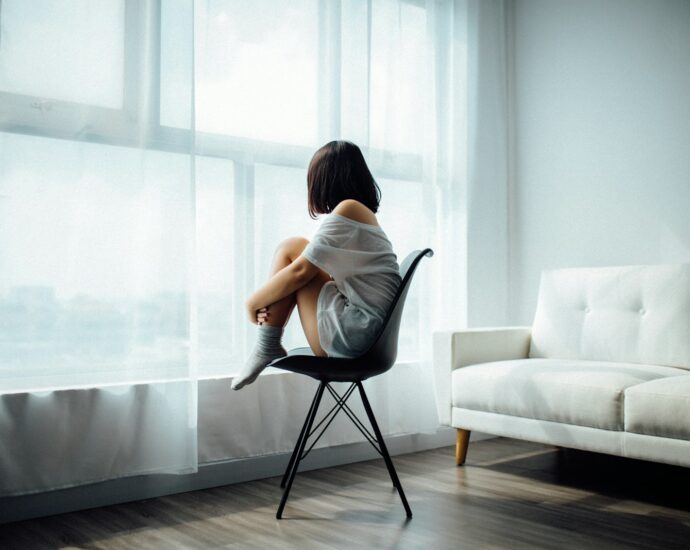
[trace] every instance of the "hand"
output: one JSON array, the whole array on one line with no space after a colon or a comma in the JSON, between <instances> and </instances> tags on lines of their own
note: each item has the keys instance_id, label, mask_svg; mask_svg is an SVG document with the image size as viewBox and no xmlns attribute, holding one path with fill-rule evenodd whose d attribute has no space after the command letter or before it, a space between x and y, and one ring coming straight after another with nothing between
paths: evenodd
<instances>
[{"instance_id":1,"label":"hand","mask_svg":"<svg viewBox=\"0 0 690 550\"><path fill-rule=\"evenodd\" d=\"M251 323L261 325L266 322L270 314L269 311L269 306L258 309L248 300L245 304L248 316Z\"/></svg>"},{"instance_id":2,"label":"hand","mask_svg":"<svg viewBox=\"0 0 690 550\"><path fill-rule=\"evenodd\" d=\"M256 311L256 319L259 325L261 325L266 322L267 322L269 315L270 317L269 308L271 306L267 306Z\"/></svg>"}]
</instances>

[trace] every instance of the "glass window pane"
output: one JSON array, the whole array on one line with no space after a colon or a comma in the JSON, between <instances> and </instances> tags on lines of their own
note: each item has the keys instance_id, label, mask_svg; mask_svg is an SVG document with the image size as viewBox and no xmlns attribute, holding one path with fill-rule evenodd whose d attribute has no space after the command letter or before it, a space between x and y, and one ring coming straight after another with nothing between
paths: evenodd
<instances>
[{"instance_id":1,"label":"glass window pane","mask_svg":"<svg viewBox=\"0 0 690 550\"><path fill-rule=\"evenodd\" d=\"M341 22L342 26L341 39L341 121L342 137L364 146L368 144L369 122L368 115L369 101L368 78L368 39L367 35L368 15L367 3L359 0L343 0L341 7Z\"/></svg>"},{"instance_id":2,"label":"glass window pane","mask_svg":"<svg viewBox=\"0 0 690 550\"><path fill-rule=\"evenodd\" d=\"M125 0L111 0L95 2L90 0L2 0L0 24L1 47L0 52L0 91L120 109L123 101L124 49L125 31Z\"/></svg>"},{"instance_id":3,"label":"glass window pane","mask_svg":"<svg viewBox=\"0 0 690 550\"><path fill-rule=\"evenodd\" d=\"M3 383L16 388L56 387L74 384L133 382L187 375L189 336L189 236L192 230L189 156L96 144L0 133L0 370Z\"/></svg>"},{"instance_id":4,"label":"glass window pane","mask_svg":"<svg viewBox=\"0 0 690 550\"><path fill-rule=\"evenodd\" d=\"M205 157L196 157L196 201L197 271L199 326L199 370L201 375L229 375L232 363L239 363L241 351L242 326L247 324L243 310L244 298L238 300L236 269L237 269L234 222L236 203L234 181L234 163L228 160Z\"/></svg>"},{"instance_id":5,"label":"glass window pane","mask_svg":"<svg viewBox=\"0 0 690 550\"><path fill-rule=\"evenodd\" d=\"M380 0L372 3L371 101L370 106L370 143L372 147L404 152L421 152L423 148L423 107L424 103L423 84L426 72L425 52L426 13L424 7L394 0Z\"/></svg>"},{"instance_id":6,"label":"glass window pane","mask_svg":"<svg viewBox=\"0 0 690 550\"><path fill-rule=\"evenodd\" d=\"M288 2L273 0L250 2L235 0L221 0L214 2L197 2L195 35L196 45L196 128L202 131L282 143L312 145L317 141L317 112L318 4L317 0L296 0Z\"/></svg>"},{"instance_id":7,"label":"glass window pane","mask_svg":"<svg viewBox=\"0 0 690 550\"><path fill-rule=\"evenodd\" d=\"M194 0L162 0L161 7L161 53L160 76L161 80L160 95L160 125L182 128L190 128L192 111L193 65L194 54L193 43L193 30Z\"/></svg>"}]
</instances>

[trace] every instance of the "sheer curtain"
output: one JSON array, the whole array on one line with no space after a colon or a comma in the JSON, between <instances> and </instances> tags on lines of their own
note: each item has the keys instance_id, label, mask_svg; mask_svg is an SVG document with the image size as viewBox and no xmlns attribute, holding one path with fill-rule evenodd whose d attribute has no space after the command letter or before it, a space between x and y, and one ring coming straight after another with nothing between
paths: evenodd
<instances>
[{"instance_id":1,"label":"sheer curtain","mask_svg":"<svg viewBox=\"0 0 690 550\"><path fill-rule=\"evenodd\" d=\"M198 463L289 450L300 427L283 419L304 416L312 387L294 376L267 371L254 385L231 395L228 378L239 371L254 344L256 328L245 320L244 299L267 279L274 248L284 238L298 234L311 238L321 221L309 219L306 206L306 167L316 148L333 139L349 139L360 145L383 193L379 218L401 262L410 251L431 246L437 254L421 263L407 301L396 367L366 384L385 434L432 432L438 425L432 393L431 336L435 328L466 323L467 285L467 2L463 0L106 0L2 0L0 12L0 435L16 445L0 447L0 493L24 492L138 473L194 471ZM200 430L214 449L197 457L197 379L210 389L199 404ZM360 440L359 432L337 421L324 446ZM296 310L286 330L285 347L307 346Z\"/></svg>"},{"instance_id":2,"label":"sheer curtain","mask_svg":"<svg viewBox=\"0 0 690 550\"><path fill-rule=\"evenodd\" d=\"M192 103L192 2L52 0L4 0L0 5L0 394L0 493L27 492L140 473L196 471L197 463L196 417L197 397L193 331L195 326L194 303L195 168L189 136L167 132L159 113L163 103ZM174 91L162 95L161 71L172 64L177 67ZM165 58L157 54L165 44Z\"/></svg>"},{"instance_id":3,"label":"sheer curtain","mask_svg":"<svg viewBox=\"0 0 690 550\"><path fill-rule=\"evenodd\" d=\"M397 365L387 374L367 382L385 434L431 432L438 428L431 378L431 334L439 319L464 322L463 203L464 165L456 159L456 152L463 158L466 136L464 113L466 10L465 2L397 0L315 0L242 2L238 0L197 1L195 33L196 145L198 159L211 159L223 178L198 174L199 205L209 204L206 233L200 236L200 376L208 377L228 376L238 371L254 343L256 328L245 321L242 300L267 279L274 249L282 239L295 235L311 236L321 222L309 219L306 206L306 168L314 150L332 139L348 139L361 146L383 193L379 218L401 262L410 251L432 246L437 255L421 264L408 298L401 333ZM224 418L230 432L235 421L242 428L226 438L235 440L213 456L239 456L286 450L295 442L290 430L266 431L266 420L292 411L291 400L298 399L291 381L259 381L217 408L218 419ZM285 332L286 349L307 345L296 310ZM325 445L357 440L362 436L339 423ZM307 397L300 395L296 415L303 416ZM224 247L212 233L222 231Z\"/></svg>"}]
</instances>

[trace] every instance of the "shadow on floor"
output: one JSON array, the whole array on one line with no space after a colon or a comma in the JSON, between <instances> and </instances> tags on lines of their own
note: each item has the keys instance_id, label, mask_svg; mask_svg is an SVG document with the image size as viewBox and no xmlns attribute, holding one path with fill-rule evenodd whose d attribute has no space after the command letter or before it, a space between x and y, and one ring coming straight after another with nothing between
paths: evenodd
<instances>
[{"instance_id":1,"label":"shadow on floor","mask_svg":"<svg viewBox=\"0 0 690 550\"><path fill-rule=\"evenodd\" d=\"M631 500L675 509L681 511L690 512L690 468L683 467L579 450L549 447L534 444L534 453L525 452L522 448L518 457L511 459L509 455L486 466L480 464L479 466L544 482L557 484L595 493L600 496L620 500Z\"/></svg>"}]
</instances>

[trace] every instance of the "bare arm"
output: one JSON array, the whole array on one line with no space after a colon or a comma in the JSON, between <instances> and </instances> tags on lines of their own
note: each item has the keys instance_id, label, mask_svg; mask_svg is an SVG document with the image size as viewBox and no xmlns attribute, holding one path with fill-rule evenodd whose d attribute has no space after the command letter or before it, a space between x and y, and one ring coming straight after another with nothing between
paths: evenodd
<instances>
[{"instance_id":1,"label":"bare arm","mask_svg":"<svg viewBox=\"0 0 690 550\"><path fill-rule=\"evenodd\" d=\"M301 255L291 263L277 272L261 287L252 294L246 301L245 305L252 323L257 324L257 319L256 311L270 305L293 293L300 288L306 285L317 273L319 269Z\"/></svg>"}]
</instances>

